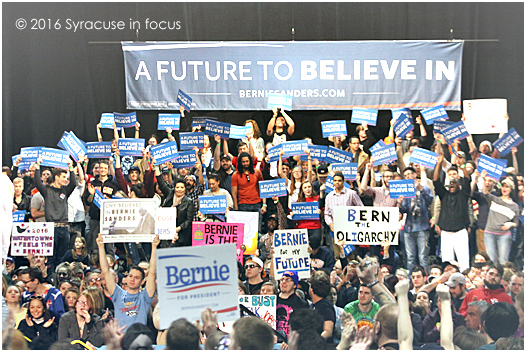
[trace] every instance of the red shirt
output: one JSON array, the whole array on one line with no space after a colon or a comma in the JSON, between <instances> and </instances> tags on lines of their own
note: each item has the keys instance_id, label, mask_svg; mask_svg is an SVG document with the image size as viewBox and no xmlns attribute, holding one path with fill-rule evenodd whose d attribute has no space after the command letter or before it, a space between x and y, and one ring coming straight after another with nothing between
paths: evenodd
<instances>
[{"instance_id":1,"label":"red shirt","mask_svg":"<svg viewBox=\"0 0 526 352\"><path fill-rule=\"evenodd\" d=\"M231 187L237 187L237 194L238 204L256 204L261 202L261 199L259 195L259 181L263 181L263 177L261 171L255 169L253 174L240 174L237 170L232 176L231 183Z\"/></svg>"},{"instance_id":2,"label":"red shirt","mask_svg":"<svg viewBox=\"0 0 526 352\"><path fill-rule=\"evenodd\" d=\"M484 300L492 305L498 302L505 302L514 305L512 298L501 288L495 290L491 290L487 288L478 288L480 289L475 289L468 292L458 312L466 318L467 314L468 303L474 302L474 297L476 297L476 300Z\"/></svg>"},{"instance_id":3,"label":"red shirt","mask_svg":"<svg viewBox=\"0 0 526 352\"><path fill-rule=\"evenodd\" d=\"M321 227L321 222L319 219L317 220L308 219L310 220L298 220L295 225L297 225L295 227L299 229L320 229ZM317 195L313 197L307 197L304 202L318 202L319 198L319 196Z\"/></svg>"}]
</instances>

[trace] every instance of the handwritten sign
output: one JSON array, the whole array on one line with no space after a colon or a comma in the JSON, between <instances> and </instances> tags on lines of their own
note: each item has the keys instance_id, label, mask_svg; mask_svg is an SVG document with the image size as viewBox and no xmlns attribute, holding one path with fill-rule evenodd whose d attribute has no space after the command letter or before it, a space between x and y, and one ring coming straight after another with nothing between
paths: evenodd
<instances>
[{"instance_id":1,"label":"handwritten sign","mask_svg":"<svg viewBox=\"0 0 526 352\"><path fill-rule=\"evenodd\" d=\"M404 180L389 180L389 194L391 199L397 199L401 196L408 198L415 198L415 184L413 179L408 179Z\"/></svg>"},{"instance_id":2,"label":"handwritten sign","mask_svg":"<svg viewBox=\"0 0 526 352\"><path fill-rule=\"evenodd\" d=\"M11 245L11 252L12 256L26 256L29 254L44 256L52 256L54 248L54 222L23 222L21 223L14 223L12 228Z\"/></svg>"},{"instance_id":3,"label":"handwritten sign","mask_svg":"<svg viewBox=\"0 0 526 352\"><path fill-rule=\"evenodd\" d=\"M218 196L199 196L199 211L203 214L222 214L226 213L227 205L227 195L220 195Z\"/></svg>"},{"instance_id":4,"label":"handwritten sign","mask_svg":"<svg viewBox=\"0 0 526 352\"><path fill-rule=\"evenodd\" d=\"M440 119L444 120L448 120L449 118L445 109L443 105L439 105L434 107L427 109L421 111L421 114L424 118L427 124L429 125L433 124L435 120Z\"/></svg>"},{"instance_id":5,"label":"handwritten sign","mask_svg":"<svg viewBox=\"0 0 526 352\"><path fill-rule=\"evenodd\" d=\"M195 166L195 164L197 160L196 154L194 150L190 150L186 151L180 151L179 153L179 157L171 162L174 168L186 168Z\"/></svg>"},{"instance_id":6,"label":"handwritten sign","mask_svg":"<svg viewBox=\"0 0 526 352\"><path fill-rule=\"evenodd\" d=\"M185 94L182 90L179 90L177 96L177 103L178 103L183 106L186 111L190 112L192 103L192 99L189 95Z\"/></svg>"},{"instance_id":7,"label":"handwritten sign","mask_svg":"<svg viewBox=\"0 0 526 352\"><path fill-rule=\"evenodd\" d=\"M278 279L282 277L284 272L288 270L293 270L297 271L299 278L310 278L310 257L308 251L309 242L307 229L297 229L295 230L276 230L274 233L273 243L274 253L273 257L275 273Z\"/></svg>"},{"instance_id":8,"label":"handwritten sign","mask_svg":"<svg viewBox=\"0 0 526 352\"><path fill-rule=\"evenodd\" d=\"M336 241L343 241L347 244L360 245L379 245L384 241L388 241L392 245L398 245L399 213L398 207L371 207L367 206L359 207L346 207L336 206L334 209L334 235Z\"/></svg>"},{"instance_id":9,"label":"handwritten sign","mask_svg":"<svg viewBox=\"0 0 526 352\"><path fill-rule=\"evenodd\" d=\"M486 176L498 182L500 179L507 165L507 159L495 159L488 156L484 154L481 154L478 160L478 164L477 171L481 172L484 170L488 171Z\"/></svg>"},{"instance_id":10,"label":"handwritten sign","mask_svg":"<svg viewBox=\"0 0 526 352\"><path fill-rule=\"evenodd\" d=\"M516 147L522 143L523 139L515 129L511 128L509 131L496 141L492 144L495 148L500 154L501 156L505 156L510 153L512 148Z\"/></svg>"},{"instance_id":11,"label":"handwritten sign","mask_svg":"<svg viewBox=\"0 0 526 352\"><path fill-rule=\"evenodd\" d=\"M265 198L271 198L275 195L279 197L284 196L288 194L286 178L277 179L265 181L261 181L258 183L259 185L260 198L264 199Z\"/></svg>"},{"instance_id":12,"label":"handwritten sign","mask_svg":"<svg viewBox=\"0 0 526 352\"><path fill-rule=\"evenodd\" d=\"M240 223L244 224L244 234L243 243L246 248L244 254L247 255L253 255L256 253L258 241L259 214L259 212L230 211L229 211L226 215L227 222L234 223Z\"/></svg>"},{"instance_id":13,"label":"handwritten sign","mask_svg":"<svg viewBox=\"0 0 526 352\"><path fill-rule=\"evenodd\" d=\"M411 162L415 164L421 164L425 166L427 168L435 168L437 161L437 157L439 156L435 153L431 151L417 147L415 147L411 153L409 160L409 162Z\"/></svg>"},{"instance_id":14,"label":"handwritten sign","mask_svg":"<svg viewBox=\"0 0 526 352\"><path fill-rule=\"evenodd\" d=\"M279 108L283 108L285 110L292 110L292 106L293 96L289 95L285 95L274 93L270 93L269 95L268 93L267 109L272 109L275 107Z\"/></svg>"},{"instance_id":15,"label":"handwritten sign","mask_svg":"<svg viewBox=\"0 0 526 352\"><path fill-rule=\"evenodd\" d=\"M180 128L180 114L173 114L159 113L158 116L158 130L167 130L165 129L170 128L173 130L179 130Z\"/></svg>"},{"instance_id":16,"label":"handwritten sign","mask_svg":"<svg viewBox=\"0 0 526 352\"><path fill-rule=\"evenodd\" d=\"M508 124L505 116L507 112L507 99L477 99L473 100L463 100L463 109L465 120L464 122L468 131L472 134L480 134L503 133L508 132Z\"/></svg>"},{"instance_id":17,"label":"handwritten sign","mask_svg":"<svg viewBox=\"0 0 526 352\"><path fill-rule=\"evenodd\" d=\"M332 166L332 170L334 171L338 170L342 172L345 180L356 180L358 172L358 163L335 163L330 166Z\"/></svg>"},{"instance_id":18,"label":"handwritten sign","mask_svg":"<svg viewBox=\"0 0 526 352\"><path fill-rule=\"evenodd\" d=\"M336 136L347 135L347 130L346 121L344 120L336 120L332 121L322 121L321 123L323 138L326 138Z\"/></svg>"},{"instance_id":19,"label":"handwritten sign","mask_svg":"<svg viewBox=\"0 0 526 352\"><path fill-rule=\"evenodd\" d=\"M180 138L180 149L183 150L189 150L194 148L195 147L200 148L198 149L204 148L204 138L205 134L202 132L182 132L179 134Z\"/></svg>"},{"instance_id":20,"label":"handwritten sign","mask_svg":"<svg viewBox=\"0 0 526 352\"><path fill-rule=\"evenodd\" d=\"M120 128L134 127L137 123L137 119L136 112L131 112L133 113L113 113L116 126Z\"/></svg>"},{"instance_id":21,"label":"handwritten sign","mask_svg":"<svg viewBox=\"0 0 526 352\"><path fill-rule=\"evenodd\" d=\"M207 135L211 136L215 136L216 134L220 137L224 139L228 139L230 135L230 125L231 124L212 120L207 120L205 125L205 129L204 133Z\"/></svg>"},{"instance_id":22,"label":"handwritten sign","mask_svg":"<svg viewBox=\"0 0 526 352\"><path fill-rule=\"evenodd\" d=\"M360 124L365 123L369 125L376 126L377 120L378 110L374 109L370 109L357 107L353 107L352 112L351 119L351 123L356 123Z\"/></svg>"},{"instance_id":23,"label":"handwritten sign","mask_svg":"<svg viewBox=\"0 0 526 352\"><path fill-rule=\"evenodd\" d=\"M238 261L242 262L243 256L241 249L241 245L243 244L244 234L244 223L214 222L200 222L194 221L192 224L192 246L197 246L212 245L232 243L236 244L236 257Z\"/></svg>"},{"instance_id":24,"label":"handwritten sign","mask_svg":"<svg viewBox=\"0 0 526 352\"><path fill-rule=\"evenodd\" d=\"M277 296L273 295L239 295L239 303L248 309L258 317L264 321L268 324L274 329L276 329L276 318ZM245 312L244 314L248 316Z\"/></svg>"},{"instance_id":25,"label":"handwritten sign","mask_svg":"<svg viewBox=\"0 0 526 352\"><path fill-rule=\"evenodd\" d=\"M319 220L320 218L319 210L319 206L318 202L292 202L291 205L291 210L293 214L292 220Z\"/></svg>"}]
</instances>

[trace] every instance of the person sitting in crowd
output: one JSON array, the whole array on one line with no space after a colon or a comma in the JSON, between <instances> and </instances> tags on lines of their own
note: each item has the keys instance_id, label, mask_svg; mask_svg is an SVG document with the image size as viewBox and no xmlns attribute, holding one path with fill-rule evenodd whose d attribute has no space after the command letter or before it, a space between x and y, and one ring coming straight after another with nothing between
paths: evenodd
<instances>
[{"instance_id":1,"label":"person sitting in crowd","mask_svg":"<svg viewBox=\"0 0 526 352\"><path fill-rule=\"evenodd\" d=\"M58 318L49 311L46 303L43 297L39 296L31 296L29 299L29 306L27 312L26 318L19 323L18 330L23 333L27 340L31 349L42 350L49 348L57 339L58 323L57 325Z\"/></svg>"}]
</instances>

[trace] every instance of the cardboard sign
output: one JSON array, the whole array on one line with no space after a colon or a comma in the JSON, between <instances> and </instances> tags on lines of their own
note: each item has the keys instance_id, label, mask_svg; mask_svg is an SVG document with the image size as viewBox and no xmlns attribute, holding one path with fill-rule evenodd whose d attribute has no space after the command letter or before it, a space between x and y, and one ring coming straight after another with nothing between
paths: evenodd
<instances>
[{"instance_id":1,"label":"cardboard sign","mask_svg":"<svg viewBox=\"0 0 526 352\"><path fill-rule=\"evenodd\" d=\"M411 110L408 108L398 108L396 109L391 109L392 115L392 119L396 121L397 120L402 116L403 117L404 116L410 118L412 122L412 117Z\"/></svg>"},{"instance_id":2,"label":"cardboard sign","mask_svg":"<svg viewBox=\"0 0 526 352\"><path fill-rule=\"evenodd\" d=\"M20 211L16 211L12 212L12 214L13 222L20 223L24 222L25 217L26 213L25 209Z\"/></svg>"},{"instance_id":3,"label":"cardboard sign","mask_svg":"<svg viewBox=\"0 0 526 352\"><path fill-rule=\"evenodd\" d=\"M230 125L229 123L219 122L220 121L207 120L205 126L205 130L204 132L206 135L213 136L217 135L223 139L228 139L230 135Z\"/></svg>"},{"instance_id":4,"label":"cardboard sign","mask_svg":"<svg viewBox=\"0 0 526 352\"><path fill-rule=\"evenodd\" d=\"M115 122L113 113L102 113L101 117L100 122L99 122L101 126L99 127L109 129L113 129L113 125Z\"/></svg>"},{"instance_id":5,"label":"cardboard sign","mask_svg":"<svg viewBox=\"0 0 526 352\"><path fill-rule=\"evenodd\" d=\"M250 126L243 126L231 125L230 127L229 138L232 139L244 139L248 137L246 135L250 132L251 128Z\"/></svg>"},{"instance_id":6,"label":"cardboard sign","mask_svg":"<svg viewBox=\"0 0 526 352\"><path fill-rule=\"evenodd\" d=\"M108 158L111 156L112 152L112 142L87 142L86 154L88 158Z\"/></svg>"},{"instance_id":7,"label":"cardboard sign","mask_svg":"<svg viewBox=\"0 0 526 352\"><path fill-rule=\"evenodd\" d=\"M365 123L369 125L376 126L377 120L378 110L374 109L370 109L357 107L353 107L352 112L351 119L351 123L355 123L360 124Z\"/></svg>"},{"instance_id":8,"label":"cardboard sign","mask_svg":"<svg viewBox=\"0 0 526 352\"><path fill-rule=\"evenodd\" d=\"M320 220L320 215L318 212L319 210L319 206L318 202L292 202L291 205L291 212L293 213L292 220Z\"/></svg>"},{"instance_id":9,"label":"cardboard sign","mask_svg":"<svg viewBox=\"0 0 526 352\"><path fill-rule=\"evenodd\" d=\"M239 319L238 296L238 281L235 244L230 244L161 249L157 249L157 287L160 305L168 308L160 310L160 329L168 329L172 321L184 317L190 321L201 320L201 311L208 307L218 314L218 321L226 321Z\"/></svg>"},{"instance_id":10,"label":"cardboard sign","mask_svg":"<svg viewBox=\"0 0 526 352\"><path fill-rule=\"evenodd\" d=\"M178 158L179 154L176 141L171 142L163 143L152 146L150 150L153 159L155 159L157 165L159 165L173 160Z\"/></svg>"},{"instance_id":11,"label":"cardboard sign","mask_svg":"<svg viewBox=\"0 0 526 352\"><path fill-rule=\"evenodd\" d=\"M500 154L501 156L505 156L510 153L512 148L516 147L522 143L523 139L515 129L511 128L509 131L496 141L492 144L495 148Z\"/></svg>"},{"instance_id":12,"label":"cardboard sign","mask_svg":"<svg viewBox=\"0 0 526 352\"><path fill-rule=\"evenodd\" d=\"M41 166L54 167L64 169L68 169L69 161L69 152L62 150L50 148L41 148L41 155L42 159Z\"/></svg>"},{"instance_id":13,"label":"cardboard sign","mask_svg":"<svg viewBox=\"0 0 526 352\"><path fill-rule=\"evenodd\" d=\"M268 93L267 109L272 109L275 107L279 108L283 108L285 110L292 110L292 108L293 96L289 95L285 95L274 93Z\"/></svg>"},{"instance_id":14,"label":"cardboard sign","mask_svg":"<svg viewBox=\"0 0 526 352\"><path fill-rule=\"evenodd\" d=\"M335 241L343 241L347 244L360 245L380 245L385 239L392 245L398 245L399 213L398 207L368 207L370 206L356 207L344 207L338 206L334 208L334 235Z\"/></svg>"},{"instance_id":15,"label":"cardboard sign","mask_svg":"<svg viewBox=\"0 0 526 352\"><path fill-rule=\"evenodd\" d=\"M218 196L199 196L199 211L203 214L225 214L227 207L227 195L220 195Z\"/></svg>"},{"instance_id":16,"label":"cardboard sign","mask_svg":"<svg viewBox=\"0 0 526 352\"><path fill-rule=\"evenodd\" d=\"M459 120L459 122L453 124L447 127L442 130L442 134L446 140L447 143L450 144L454 143L455 139L461 140L469 136L469 133L466 128L463 122Z\"/></svg>"},{"instance_id":17,"label":"cardboard sign","mask_svg":"<svg viewBox=\"0 0 526 352\"><path fill-rule=\"evenodd\" d=\"M397 137L403 138L410 132L414 129L414 126L412 122L412 117L408 117L407 115L403 114L396 121L393 127L394 132Z\"/></svg>"},{"instance_id":18,"label":"cardboard sign","mask_svg":"<svg viewBox=\"0 0 526 352\"><path fill-rule=\"evenodd\" d=\"M179 132L180 144L180 149L183 150L190 150L196 147L200 149L204 148L204 138L205 134L202 132L181 132L180 134Z\"/></svg>"},{"instance_id":19,"label":"cardboard sign","mask_svg":"<svg viewBox=\"0 0 526 352\"><path fill-rule=\"evenodd\" d=\"M322 121L321 123L323 138L326 138L334 136L339 136L343 135L347 136L347 130L346 121L344 120L336 120L332 121Z\"/></svg>"},{"instance_id":20,"label":"cardboard sign","mask_svg":"<svg viewBox=\"0 0 526 352\"><path fill-rule=\"evenodd\" d=\"M389 180L389 194L391 199L397 199L401 196L408 198L415 198L415 184L413 179L408 179L404 180Z\"/></svg>"},{"instance_id":21,"label":"cardboard sign","mask_svg":"<svg viewBox=\"0 0 526 352\"><path fill-rule=\"evenodd\" d=\"M232 223L240 223L244 224L244 236L243 243L246 248L244 254L247 255L253 255L256 253L258 241L259 212L230 211L226 215L227 222Z\"/></svg>"},{"instance_id":22,"label":"cardboard sign","mask_svg":"<svg viewBox=\"0 0 526 352\"><path fill-rule=\"evenodd\" d=\"M136 112L133 112L129 113L113 113L116 126L122 128L134 127L137 123L137 119Z\"/></svg>"},{"instance_id":23,"label":"cardboard sign","mask_svg":"<svg viewBox=\"0 0 526 352\"><path fill-rule=\"evenodd\" d=\"M22 157L23 161L28 162L37 162L38 159L41 155L41 151L43 147L25 147L20 149L20 154Z\"/></svg>"},{"instance_id":24,"label":"cardboard sign","mask_svg":"<svg viewBox=\"0 0 526 352\"><path fill-rule=\"evenodd\" d=\"M445 109L443 105L439 105L432 108L426 109L421 111L421 115L425 118L426 124L430 125L434 123L435 120L439 119L444 120L448 120L449 118Z\"/></svg>"},{"instance_id":25,"label":"cardboard sign","mask_svg":"<svg viewBox=\"0 0 526 352\"><path fill-rule=\"evenodd\" d=\"M275 274L277 279L280 279L287 270L296 270L300 279L310 277L310 256L308 252L309 241L307 229L297 229L295 230L276 230L274 233L273 243L274 253L273 257Z\"/></svg>"},{"instance_id":26,"label":"cardboard sign","mask_svg":"<svg viewBox=\"0 0 526 352\"><path fill-rule=\"evenodd\" d=\"M186 151L180 151L179 153L179 157L171 162L174 168L186 168L195 166L195 164L197 160L196 154L194 150L190 150Z\"/></svg>"},{"instance_id":27,"label":"cardboard sign","mask_svg":"<svg viewBox=\"0 0 526 352\"><path fill-rule=\"evenodd\" d=\"M12 228L11 245L11 252L12 256L26 256L29 254L44 256L52 256L54 248L54 222L23 222L21 223L14 223Z\"/></svg>"},{"instance_id":28,"label":"cardboard sign","mask_svg":"<svg viewBox=\"0 0 526 352\"><path fill-rule=\"evenodd\" d=\"M473 100L463 100L463 109L465 120L464 122L467 129L471 134L480 134L503 133L508 132L508 124L505 115L507 112L507 99L477 99Z\"/></svg>"},{"instance_id":29,"label":"cardboard sign","mask_svg":"<svg viewBox=\"0 0 526 352\"><path fill-rule=\"evenodd\" d=\"M177 103L178 103L183 106L186 111L190 112L192 103L192 99L189 95L185 94L182 90L179 90L177 96Z\"/></svg>"},{"instance_id":30,"label":"cardboard sign","mask_svg":"<svg viewBox=\"0 0 526 352\"><path fill-rule=\"evenodd\" d=\"M118 146L121 156L129 155L130 156L142 156L142 150L144 149L145 141L143 138L136 139L134 138L119 138L118 142Z\"/></svg>"},{"instance_id":31,"label":"cardboard sign","mask_svg":"<svg viewBox=\"0 0 526 352\"><path fill-rule=\"evenodd\" d=\"M353 158L352 154L343 150L330 146L329 145L328 150L326 156L326 161L329 163L351 163Z\"/></svg>"},{"instance_id":32,"label":"cardboard sign","mask_svg":"<svg viewBox=\"0 0 526 352\"><path fill-rule=\"evenodd\" d=\"M240 223L216 222L198 222L194 221L192 224L192 246L197 246L212 245L232 243L236 244L236 259L242 263L243 258L243 254L241 250L241 245L243 244L244 234L244 224Z\"/></svg>"},{"instance_id":33,"label":"cardboard sign","mask_svg":"<svg viewBox=\"0 0 526 352\"><path fill-rule=\"evenodd\" d=\"M275 195L279 197L288 195L287 185L286 178L281 179L276 179L265 181L259 181L258 186L259 184L259 194L261 199L271 198Z\"/></svg>"},{"instance_id":34,"label":"cardboard sign","mask_svg":"<svg viewBox=\"0 0 526 352\"><path fill-rule=\"evenodd\" d=\"M276 319L277 295L239 295L239 303L248 309L258 317L264 321L268 324L274 329L276 329ZM249 314L243 313L247 316Z\"/></svg>"},{"instance_id":35,"label":"cardboard sign","mask_svg":"<svg viewBox=\"0 0 526 352\"><path fill-rule=\"evenodd\" d=\"M328 150L328 146L314 145L310 144L312 145L308 145L308 148L310 152L311 159L314 161L315 159L319 162L324 162L326 161L326 157ZM300 158L301 161L308 161L308 155L302 155Z\"/></svg>"},{"instance_id":36,"label":"cardboard sign","mask_svg":"<svg viewBox=\"0 0 526 352\"><path fill-rule=\"evenodd\" d=\"M342 172L345 180L355 180L357 179L358 169L358 163L336 163L331 165L332 167L332 171L334 171L338 170Z\"/></svg>"},{"instance_id":37,"label":"cardboard sign","mask_svg":"<svg viewBox=\"0 0 526 352\"><path fill-rule=\"evenodd\" d=\"M101 206L100 233L101 233L105 243L126 242L151 242L155 235L155 222L157 207L155 199L142 198L144 199L102 199Z\"/></svg>"},{"instance_id":38,"label":"cardboard sign","mask_svg":"<svg viewBox=\"0 0 526 352\"><path fill-rule=\"evenodd\" d=\"M155 230L155 234L158 235L160 240L173 240L176 233L176 226L175 226L177 218L177 207L170 207L166 208L162 207L156 209Z\"/></svg>"},{"instance_id":39,"label":"cardboard sign","mask_svg":"<svg viewBox=\"0 0 526 352\"><path fill-rule=\"evenodd\" d=\"M180 114L173 114L159 113L158 116L158 130L167 130L165 129L170 128L173 130L179 130L180 128L180 118L181 118Z\"/></svg>"},{"instance_id":40,"label":"cardboard sign","mask_svg":"<svg viewBox=\"0 0 526 352\"><path fill-rule=\"evenodd\" d=\"M411 153L409 160L409 162L411 162L415 164L421 164L425 166L427 168L431 168L431 169L435 168L437 161L438 154L428 150L417 147L415 147Z\"/></svg>"},{"instance_id":41,"label":"cardboard sign","mask_svg":"<svg viewBox=\"0 0 526 352\"><path fill-rule=\"evenodd\" d=\"M507 159L495 159L488 156L484 154L481 154L478 160L478 164L477 171L481 172L484 170L488 171L486 176L498 182L500 179L507 165Z\"/></svg>"},{"instance_id":42,"label":"cardboard sign","mask_svg":"<svg viewBox=\"0 0 526 352\"><path fill-rule=\"evenodd\" d=\"M379 166L377 165L387 164L393 161L398 159L396 151L396 147L394 143L392 143L387 145L372 152L372 157L374 158L373 162L373 166Z\"/></svg>"}]
</instances>

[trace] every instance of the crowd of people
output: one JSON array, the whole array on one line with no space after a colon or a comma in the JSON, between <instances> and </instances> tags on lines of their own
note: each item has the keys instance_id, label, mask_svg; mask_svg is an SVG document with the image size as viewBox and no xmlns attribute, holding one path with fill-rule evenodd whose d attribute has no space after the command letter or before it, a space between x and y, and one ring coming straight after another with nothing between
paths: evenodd
<instances>
[{"instance_id":1,"label":"crowd of people","mask_svg":"<svg viewBox=\"0 0 526 352\"><path fill-rule=\"evenodd\" d=\"M269 148L294 139L296 122L282 109L274 108L264 131L254 119L244 122L249 128L246 138L238 141L236 152L231 152L233 142L206 134L203 148L194 148L197 159L193 167L176 169L170 161L159 165L151 155L150 147L176 139L168 127L165 139L151 135L141 157L120 156L119 139L126 135L114 125L111 158L70 160L69 170L43 167L40 158L27 169L19 169L20 156L12 167L4 166L3 171L12 181L13 211L25 211L25 222L54 222L54 250L52 256L28 254L25 258L3 247L3 349L137 349L151 349L153 345L176 349L523 349L524 323L523 180L513 147L510 166L498 183L476 169L481 154L499 158L499 154L487 139L476 146L472 136L449 144L441 134L433 132L419 114L413 119L417 128L401 138L394 134L392 121L388 136L376 136L365 123L357 126L356 133L328 138L327 144L349 152L358 167L357 180L346 180L342 171L312 157L308 149L301 155L270 161ZM227 196L227 211L259 212L259 241L255 255L243 255L243 262L238 262L239 295L277 295L276 329L254 315L241 317L227 330L210 309L203 310L201 322L189 322L184 316L175 317L169 329L160 330L159 305L156 283L157 249L192 246L192 222L197 221L225 222L224 214L202 214L199 210L199 196ZM152 242L105 243L100 232L101 211L94 200L97 189L107 198L156 198L160 207L177 207L174 239L161 241L157 235ZM344 243L334 239L335 210L339 206L397 207L399 211L399 244L356 245L349 254ZM287 229L307 229L310 258L310 279L300 279L297 271L289 270L277 278L272 267L274 232ZM390 163L374 167L370 148L381 139L396 146L398 159ZM285 178L289 189L286 196L261 199L258 185L261 181ZM391 197L389 191L390 180L414 179L415 198ZM431 150L439 155L434 170L408 161L415 147ZM319 208L319 219L293 220L292 203L315 202ZM102 141L101 125L97 125L97 137ZM139 138L140 124L135 125L135 138ZM191 131L204 131L199 125Z\"/></svg>"}]
</instances>

